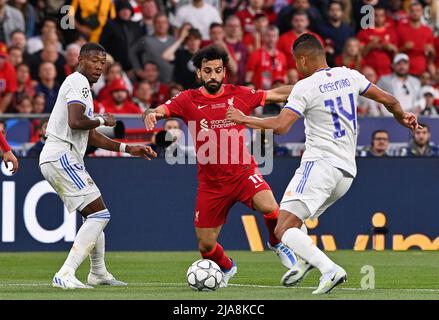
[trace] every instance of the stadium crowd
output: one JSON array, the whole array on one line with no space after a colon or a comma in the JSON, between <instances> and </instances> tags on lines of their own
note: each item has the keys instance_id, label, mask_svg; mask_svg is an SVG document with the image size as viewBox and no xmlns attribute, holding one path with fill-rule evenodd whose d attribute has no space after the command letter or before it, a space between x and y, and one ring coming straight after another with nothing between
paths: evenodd
<instances>
[{"instance_id":1,"label":"stadium crowd","mask_svg":"<svg viewBox=\"0 0 439 320\"><path fill-rule=\"evenodd\" d=\"M316 35L324 46L330 66L347 66L363 73L372 82L396 96L405 110L424 116L434 117L439 115L439 0L410 1L394 0L181 0L76 0L70 1L0 0L0 113L51 113L61 82L75 70L81 45L88 41L100 42L108 51L107 64L103 75L93 87L95 111L117 114L137 114L163 103L180 91L198 86L195 69L191 61L193 54L202 47L213 43L226 49L231 57L227 72L226 82L262 89L268 89L284 84L294 84L301 78L291 54L291 48L295 39L306 32ZM358 108L359 115L364 117L391 116L384 107L366 98L361 98ZM257 109L256 114L277 114L283 106L276 104ZM374 6L374 28L361 10L364 5ZM40 141L42 123L35 119L31 142Z\"/></svg>"}]
</instances>

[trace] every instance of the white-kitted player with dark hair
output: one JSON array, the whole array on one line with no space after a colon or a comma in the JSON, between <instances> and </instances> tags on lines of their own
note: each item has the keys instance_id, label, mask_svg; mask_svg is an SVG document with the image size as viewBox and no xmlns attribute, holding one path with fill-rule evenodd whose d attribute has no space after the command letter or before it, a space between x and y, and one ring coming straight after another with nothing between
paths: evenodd
<instances>
[{"instance_id":1,"label":"white-kitted player with dark hair","mask_svg":"<svg viewBox=\"0 0 439 320\"><path fill-rule=\"evenodd\" d=\"M105 238L103 230L110 220L110 213L105 205L98 188L86 170L83 159L88 145L108 150L126 152L134 156L140 156L148 159L155 156L155 152L149 147L140 145L130 146L110 139L95 130L98 126L116 126L115 118L111 115L107 114L95 117L93 113L93 101L91 87L101 76L106 60L106 53L103 47L95 43L88 43L82 46L80 53L78 70L66 78L61 87L47 126L47 139L40 156L40 167L42 174L58 194L70 212L79 211L84 218L84 222L77 234L73 245L62 267L55 275L52 282L53 286L66 289L81 288L93 288L89 285L96 285L104 284L118 286L127 284L115 279L112 274L107 271L104 260L105 246ZM76 270L89 254L91 263L91 269L87 279L89 286L84 284L75 277Z\"/></svg>"},{"instance_id":2,"label":"white-kitted player with dark hair","mask_svg":"<svg viewBox=\"0 0 439 320\"><path fill-rule=\"evenodd\" d=\"M304 222L307 218L316 218L348 191L357 172L355 159L358 129L357 118L357 102L359 94L383 104L401 125L413 129L418 127L416 115L403 111L399 102L391 95L372 84L359 72L344 67L328 68L324 50L317 38L309 34L304 34L294 42L293 51L298 70L306 77L297 83L292 90L287 103L279 115L275 117L261 118L246 116L233 107L228 110L228 119L254 128L265 129L273 129L275 134L286 134L297 119L304 117L305 121L306 149L302 157L301 164L288 186L281 202L278 221L275 231L276 236L298 256L302 258L282 277L282 282L286 287L296 284L314 267L318 268L322 274L319 286L312 294L326 293L347 279L346 271L336 264L314 245L310 237L306 233Z\"/></svg>"}]
</instances>

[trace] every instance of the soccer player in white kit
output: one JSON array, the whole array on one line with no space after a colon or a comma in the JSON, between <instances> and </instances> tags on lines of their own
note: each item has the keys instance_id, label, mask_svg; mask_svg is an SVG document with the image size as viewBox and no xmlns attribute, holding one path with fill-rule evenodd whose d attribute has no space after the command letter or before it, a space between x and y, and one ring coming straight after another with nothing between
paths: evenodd
<instances>
[{"instance_id":1,"label":"soccer player in white kit","mask_svg":"<svg viewBox=\"0 0 439 320\"><path fill-rule=\"evenodd\" d=\"M298 70L305 76L293 88L286 105L277 117L259 118L246 116L233 107L228 110L228 119L257 129L273 129L275 134L286 134L297 119L304 117L306 141L301 163L285 192L280 207L280 212L275 232L277 237L294 252L303 259L284 275L281 281L286 286L291 286L297 283L314 267L318 268L322 274L319 285L313 294L329 293L335 286L347 280L346 271L335 263L313 244L311 238L307 235L304 221L308 218L316 218L348 191L356 174L356 166L355 157L358 129L356 108L358 96L362 95L383 104L400 124L413 130L418 127L416 115L403 111L398 101L391 95L372 84L359 72L344 67L328 68L324 50L317 38L309 34L304 34L297 39L292 47Z\"/></svg>"},{"instance_id":2,"label":"soccer player in white kit","mask_svg":"<svg viewBox=\"0 0 439 320\"><path fill-rule=\"evenodd\" d=\"M93 288L89 285L97 285L103 284L115 286L127 285L126 283L116 280L112 274L107 271L104 260L105 246L105 238L103 230L110 220L110 213L105 205L100 192L93 180L85 169L83 158L88 144L108 150L124 152L149 159L156 156L150 147L140 145L132 146L109 139L94 129L100 126L115 126L114 116L107 114L95 118L93 114L93 101L91 87L100 77L106 62L106 53L104 48L96 43L88 43L83 45L80 51L78 70L67 77L60 88L56 102L48 122L47 131L47 139L40 156L40 168L44 177L56 191L70 212L79 211L84 218L84 222L77 234L73 245L63 265L53 278L52 285L63 289L86 288ZM75 277L76 270L89 254L90 255L91 269L87 279L88 285L84 284Z\"/></svg>"}]
</instances>

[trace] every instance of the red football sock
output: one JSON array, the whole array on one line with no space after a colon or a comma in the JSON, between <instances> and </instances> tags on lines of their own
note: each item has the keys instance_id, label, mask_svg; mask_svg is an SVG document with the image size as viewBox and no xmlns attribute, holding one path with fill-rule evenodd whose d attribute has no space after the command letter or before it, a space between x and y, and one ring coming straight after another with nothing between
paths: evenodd
<instances>
[{"instance_id":1,"label":"red football sock","mask_svg":"<svg viewBox=\"0 0 439 320\"><path fill-rule=\"evenodd\" d=\"M270 245L274 246L281 242L275 235L274 232L277 223L278 217L279 209L276 209L276 210L270 213L266 214L264 214L264 220L268 230L269 234L269 241Z\"/></svg>"},{"instance_id":2,"label":"red football sock","mask_svg":"<svg viewBox=\"0 0 439 320\"><path fill-rule=\"evenodd\" d=\"M228 270L232 268L233 264L229 257L225 254L223 248L218 242L211 252L205 253L201 252L202 257L206 259L209 259L217 263L219 266L223 271Z\"/></svg>"}]
</instances>

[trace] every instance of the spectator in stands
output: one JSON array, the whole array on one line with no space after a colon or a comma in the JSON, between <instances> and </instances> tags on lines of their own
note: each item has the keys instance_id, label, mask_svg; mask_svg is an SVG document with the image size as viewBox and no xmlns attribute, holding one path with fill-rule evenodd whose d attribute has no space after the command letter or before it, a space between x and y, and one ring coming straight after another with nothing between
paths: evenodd
<instances>
[{"instance_id":1,"label":"spectator in stands","mask_svg":"<svg viewBox=\"0 0 439 320\"><path fill-rule=\"evenodd\" d=\"M46 132L48 121L47 119L41 121L38 128L39 134L39 140L28 150L26 155L27 157L38 158L44 146L46 139Z\"/></svg>"},{"instance_id":2,"label":"spectator in stands","mask_svg":"<svg viewBox=\"0 0 439 320\"><path fill-rule=\"evenodd\" d=\"M34 96L32 101L33 109L33 113L40 114L40 113L44 113L45 105L45 98L44 94L40 93Z\"/></svg>"},{"instance_id":3,"label":"spectator in stands","mask_svg":"<svg viewBox=\"0 0 439 320\"><path fill-rule=\"evenodd\" d=\"M243 41L249 52L251 52L262 47L262 35L265 31L269 24L269 21L267 16L263 13L258 13L254 18L254 31L250 33L248 32L244 34Z\"/></svg>"},{"instance_id":4,"label":"spectator in stands","mask_svg":"<svg viewBox=\"0 0 439 320\"><path fill-rule=\"evenodd\" d=\"M146 111L147 110L153 106L157 106L160 104L153 104L152 101L153 98L152 91L151 87L148 81L144 80L138 83L136 88L134 91L134 95L132 100L139 108L142 112ZM165 98L168 99L167 95Z\"/></svg>"},{"instance_id":5,"label":"spectator in stands","mask_svg":"<svg viewBox=\"0 0 439 320\"><path fill-rule=\"evenodd\" d=\"M36 13L35 9L32 4L31 4L26 0L10 0L10 5L14 7L19 10L22 14L25 22L25 29L26 37L28 38L34 35L35 31L36 17Z\"/></svg>"},{"instance_id":6,"label":"spectator in stands","mask_svg":"<svg viewBox=\"0 0 439 320\"><path fill-rule=\"evenodd\" d=\"M403 9L403 5L402 0L387 0L387 9L386 14L387 18L387 22L391 27L395 27L400 23L405 23L408 21L408 17L407 12Z\"/></svg>"},{"instance_id":7,"label":"spectator in stands","mask_svg":"<svg viewBox=\"0 0 439 320\"><path fill-rule=\"evenodd\" d=\"M39 79L39 73L41 64L45 62L49 62L55 65L56 71L57 80L60 84L64 80L66 76L65 74L64 67L66 63L64 56L60 54L57 50L57 46L54 44L48 44L41 50L32 55L31 60L30 66L31 76L34 79Z\"/></svg>"},{"instance_id":8,"label":"spectator in stands","mask_svg":"<svg viewBox=\"0 0 439 320\"><path fill-rule=\"evenodd\" d=\"M424 5L422 21L423 24L429 26L436 35L439 30L439 14L438 10L439 8L439 4L437 0L424 0L423 3Z\"/></svg>"},{"instance_id":9,"label":"spectator in stands","mask_svg":"<svg viewBox=\"0 0 439 320\"><path fill-rule=\"evenodd\" d=\"M169 99L176 96L178 94L184 90L184 88L179 84L172 84L169 88L169 92L168 99Z\"/></svg>"},{"instance_id":10,"label":"spectator in stands","mask_svg":"<svg viewBox=\"0 0 439 320\"><path fill-rule=\"evenodd\" d=\"M317 34L309 30L309 20L307 12L304 10L297 10L292 14L291 25L291 29L281 35L277 44L277 48L284 54L287 59L287 63L288 69L292 69L296 70L296 65L295 60L292 54L292 48L295 40L304 33L309 33L313 35L324 45L321 37Z\"/></svg>"},{"instance_id":11,"label":"spectator in stands","mask_svg":"<svg viewBox=\"0 0 439 320\"><path fill-rule=\"evenodd\" d=\"M426 116L433 116L437 117L439 114L439 106L437 98L438 98L438 93L436 89L431 86L423 86L421 89L421 99L418 100L415 107L419 115Z\"/></svg>"},{"instance_id":12,"label":"spectator in stands","mask_svg":"<svg viewBox=\"0 0 439 320\"><path fill-rule=\"evenodd\" d=\"M160 81L167 83L172 81L174 67L172 63L162 58L163 52L168 48L175 43L174 37L169 35L169 23L167 15L159 12L154 19L154 25L155 33L151 36L145 36L139 39L137 43L129 51L131 64L135 68L137 76L142 77L141 74L144 62L149 61L153 61L159 65L160 73Z\"/></svg>"},{"instance_id":13,"label":"spectator in stands","mask_svg":"<svg viewBox=\"0 0 439 320\"><path fill-rule=\"evenodd\" d=\"M287 67L287 63L285 55L275 47L279 38L279 32L276 26L269 26L263 36L263 47L260 49L255 51L251 54L247 65L246 82L252 82L259 89L267 90L271 88L275 80L282 79L282 81L286 82Z\"/></svg>"},{"instance_id":14,"label":"spectator in stands","mask_svg":"<svg viewBox=\"0 0 439 320\"><path fill-rule=\"evenodd\" d=\"M420 92L420 81L416 77L409 75L409 69L410 61L408 55L403 53L400 53L395 56L393 60L393 74L381 77L377 84L379 87L395 96L401 104L404 111L409 112L415 112L414 108Z\"/></svg>"},{"instance_id":15,"label":"spectator in stands","mask_svg":"<svg viewBox=\"0 0 439 320\"><path fill-rule=\"evenodd\" d=\"M389 74L392 72L391 65L392 58L397 51L398 39L394 27L386 25L386 13L384 7L378 7L375 8L374 18L375 26L374 28L362 29L357 36L361 43L363 55L365 59L366 64L374 68L379 79L383 75Z\"/></svg>"},{"instance_id":16,"label":"spectator in stands","mask_svg":"<svg viewBox=\"0 0 439 320\"><path fill-rule=\"evenodd\" d=\"M174 73L173 80L177 83L181 84L185 89L189 89L198 87L198 80L196 74L196 70L192 62L193 55L200 49L201 43L201 34L197 29L193 29L188 23L182 27L179 37L176 42L164 51L162 57L166 60L170 62L172 61L174 65Z\"/></svg>"},{"instance_id":17,"label":"spectator in stands","mask_svg":"<svg viewBox=\"0 0 439 320\"><path fill-rule=\"evenodd\" d=\"M388 157L389 155L387 151L389 146L389 135L387 131L385 130L377 130L373 132L372 136L371 145L366 147L359 152L358 156L363 157Z\"/></svg>"},{"instance_id":18,"label":"spectator in stands","mask_svg":"<svg viewBox=\"0 0 439 320\"><path fill-rule=\"evenodd\" d=\"M376 117L380 117L384 116L391 117L394 115L388 111L383 105L373 100L360 95L358 99L358 115L363 116ZM377 80L377 75L374 69L369 66L364 66L361 72L371 83L376 84Z\"/></svg>"},{"instance_id":19,"label":"spectator in stands","mask_svg":"<svg viewBox=\"0 0 439 320\"><path fill-rule=\"evenodd\" d=\"M112 0L72 0L69 14L75 22L75 30L85 36L89 41L98 42L100 38L103 29L107 22L107 18L114 19L116 16L115 8Z\"/></svg>"},{"instance_id":20,"label":"spectator in stands","mask_svg":"<svg viewBox=\"0 0 439 320\"><path fill-rule=\"evenodd\" d=\"M239 18L244 34L252 34L257 30L255 25L256 21L256 17L261 15L265 15L263 10L264 2L263 0L249 0L246 9L240 11L235 14ZM267 24L269 22L267 16Z\"/></svg>"},{"instance_id":21,"label":"spectator in stands","mask_svg":"<svg viewBox=\"0 0 439 320\"><path fill-rule=\"evenodd\" d=\"M341 54L347 40L352 37L355 37L355 33L352 27L343 22L343 13L344 7L342 3L338 1L334 1L329 5L328 12L328 20L320 25L317 32L325 41L329 39L334 51L334 56L337 56Z\"/></svg>"},{"instance_id":22,"label":"spectator in stands","mask_svg":"<svg viewBox=\"0 0 439 320\"><path fill-rule=\"evenodd\" d=\"M201 34L203 40L209 40L209 28L212 23L223 23L220 15L218 9L208 4L203 0L192 0L192 4L185 5L178 9L175 16L175 20L172 24L177 28L181 29L185 24L189 23L193 28L198 29Z\"/></svg>"},{"instance_id":23,"label":"spectator in stands","mask_svg":"<svg viewBox=\"0 0 439 320\"><path fill-rule=\"evenodd\" d=\"M139 39L142 35L140 25L130 20L133 14L133 10L128 0L118 0L116 3L116 8L117 14L116 18L108 21L107 22L101 34L100 43L113 58L122 65L122 68L126 71L130 71L133 67L129 58L129 50Z\"/></svg>"},{"instance_id":24,"label":"spectator in stands","mask_svg":"<svg viewBox=\"0 0 439 320\"><path fill-rule=\"evenodd\" d=\"M127 87L130 93L132 92L132 87L131 82L128 83L129 80L125 73L123 72L122 67L118 62L111 62L107 67L106 65L103 75L100 79L105 83L99 86L98 93L98 100L102 102L103 101L109 99L111 95L110 90L110 86L111 82L115 79L122 79Z\"/></svg>"},{"instance_id":25,"label":"spectator in stands","mask_svg":"<svg viewBox=\"0 0 439 320\"><path fill-rule=\"evenodd\" d=\"M242 36L243 34L241 25L239 19L235 15L231 15L226 19L224 31L225 31L225 43L232 47L237 65L238 70L235 78L231 83L244 84L245 80L246 65L248 60L249 54L248 50L245 45L242 41Z\"/></svg>"},{"instance_id":26,"label":"spectator in stands","mask_svg":"<svg viewBox=\"0 0 439 320\"><path fill-rule=\"evenodd\" d=\"M343 66L360 71L365 65L361 52L359 39L355 38L351 38L346 41L345 46L341 55L337 56L335 61L337 66Z\"/></svg>"},{"instance_id":27,"label":"spectator in stands","mask_svg":"<svg viewBox=\"0 0 439 320\"><path fill-rule=\"evenodd\" d=\"M10 46L8 50L8 61L15 67L21 63L23 62L23 53L21 49L17 47Z\"/></svg>"},{"instance_id":28,"label":"spectator in stands","mask_svg":"<svg viewBox=\"0 0 439 320\"><path fill-rule=\"evenodd\" d=\"M35 87L37 83L31 79L30 74L29 68L26 64L22 63L16 66L17 85L17 89L14 95L13 104L14 109L16 110L17 101L18 101L24 96L34 97L35 93Z\"/></svg>"},{"instance_id":29,"label":"spectator in stands","mask_svg":"<svg viewBox=\"0 0 439 320\"><path fill-rule=\"evenodd\" d=\"M307 12L310 23L309 29L320 34L318 26L324 21L318 9L314 5L310 4L309 0L294 0L289 6L285 6L278 14L276 23L278 27L281 35L291 29L291 19L294 12L299 10Z\"/></svg>"},{"instance_id":30,"label":"spectator in stands","mask_svg":"<svg viewBox=\"0 0 439 320\"><path fill-rule=\"evenodd\" d=\"M423 86L432 86L433 84L433 79L431 73L427 71L426 71L422 73L419 78L422 87Z\"/></svg>"},{"instance_id":31,"label":"spectator in stands","mask_svg":"<svg viewBox=\"0 0 439 320\"><path fill-rule=\"evenodd\" d=\"M10 46L12 47L16 47L20 48L23 52L27 53L26 47L27 45L27 40L24 32L20 30L14 30L10 35Z\"/></svg>"},{"instance_id":32,"label":"spectator in stands","mask_svg":"<svg viewBox=\"0 0 439 320\"><path fill-rule=\"evenodd\" d=\"M174 118L169 118L165 120L162 131L153 135L152 143L150 145L153 150L157 153L157 157L163 158L167 156L171 156L175 157L177 156L181 156L185 157L186 153L187 153L184 147L177 142L182 132L180 128L180 124L178 120ZM174 142L168 141L170 142L165 143L164 138L168 139L172 138ZM167 131L168 136L164 135Z\"/></svg>"},{"instance_id":33,"label":"spectator in stands","mask_svg":"<svg viewBox=\"0 0 439 320\"><path fill-rule=\"evenodd\" d=\"M232 45L227 44L225 41L225 34L223 25L218 23L212 23L209 29L209 41L202 41L202 46L205 46L213 44L224 49L227 53L229 57L229 62L227 66L226 81L231 82L235 77L238 68L237 63Z\"/></svg>"},{"instance_id":34,"label":"spectator in stands","mask_svg":"<svg viewBox=\"0 0 439 320\"><path fill-rule=\"evenodd\" d=\"M105 112L113 114L132 114L143 113L138 106L130 100L128 89L122 79L119 78L112 81L110 85L111 98L104 101L102 103L105 109Z\"/></svg>"},{"instance_id":35,"label":"spectator in stands","mask_svg":"<svg viewBox=\"0 0 439 320\"><path fill-rule=\"evenodd\" d=\"M399 50L407 54L410 58L410 74L417 76L421 75L425 71L427 70L427 62L431 61L432 63L435 54L434 43L434 38L432 30L428 26L422 25L421 19L423 12L422 5L418 2L414 2L410 4L409 11L409 22L405 24L399 24L397 28L397 33L399 41Z\"/></svg>"},{"instance_id":36,"label":"spectator in stands","mask_svg":"<svg viewBox=\"0 0 439 320\"><path fill-rule=\"evenodd\" d=\"M32 98L28 96L24 95L17 101L17 103L16 107L17 113L29 114L33 112Z\"/></svg>"},{"instance_id":37,"label":"spectator in stands","mask_svg":"<svg viewBox=\"0 0 439 320\"><path fill-rule=\"evenodd\" d=\"M158 7L155 1L156 0L145 0L141 2L141 6L142 20L140 24L143 35L153 35L154 33L154 18L159 12Z\"/></svg>"},{"instance_id":38,"label":"spectator in stands","mask_svg":"<svg viewBox=\"0 0 439 320\"><path fill-rule=\"evenodd\" d=\"M56 100L60 86L56 80L57 72L55 66L52 62L43 62L40 66L39 75L40 81L36 87L36 94L40 93L44 94L45 98L45 104L44 113L51 113L52 110L56 101Z\"/></svg>"},{"instance_id":39,"label":"spectator in stands","mask_svg":"<svg viewBox=\"0 0 439 320\"><path fill-rule=\"evenodd\" d=\"M25 25L24 18L21 12L17 9L11 6L6 4L8 0L0 0L0 42L10 45L10 36L13 31L18 30L25 31Z\"/></svg>"},{"instance_id":40,"label":"spectator in stands","mask_svg":"<svg viewBox=\"0 0 439 320\"><path fill-rule=\"evenodd\" d=\"M419 128L414 131L412 140L408 144L408 146L401 149L401 156L416 157L435 157L439 156L439 147L434 144L434 143L430 141L431 135L430 127L426 124L418 123L423 128Z\"/></svg>"},{"instance_id":41,"label":"spectator in stands","mask_svg":"<svg viewBox=\"0 0 439 320\"><path fill-rule=\"evenodd\" d=\"M40 51L44 48L44 44L49 40L55 35L58 35L58 39L60 39L58 27L58 21L51 17L46 17L43 22L41 30L41 35L39 35L29 38L26 45L27 51L30 55L34 54ZM62 44L58 41L57 44L57 51L62 52Z\"/></svg>"},{"instance_id":42,"label":"spectator in stands","mask_svg":"<svg viewBox=\"0 0 439 320\"><path fill-rule=\"evenodd\" d=\"M17 78L15 69L13 65L7 61L8 56L7 52L7 48L4 43L0 43L0 83L2 84L0 87L0 113L8 112L8 110L11 105L13 98L14 94L17 89Z\"/></svg>"},{"instance_id":43,"label":"spectator in stands","mask_svg":"<svg viewBox=\"0 0 439 320\"><path fill-rule=\"evenodd\" d=\"M165 103L168 98L168 93L169 89L167 85L159 81L159 67L156 63L151 61L147 61L144 65L142 76L142 80L147 82L150 86L151 99L149 103L154 106L157 106Z\"/></svg>"},{"instance_id":44,"label":"spectator in stands","mask_svg":"<svg viewBox=\"0 0 439 320\"><path fill-rule=\"evenodd\" d=\"M81 47L77 44L76 43L72 43L67 46L65 55L66 63L64 66L64 70L66 75L67 76L71 74L76 71L76 68L79 62L78 60Z\"/></svg>"}]
</instances>

